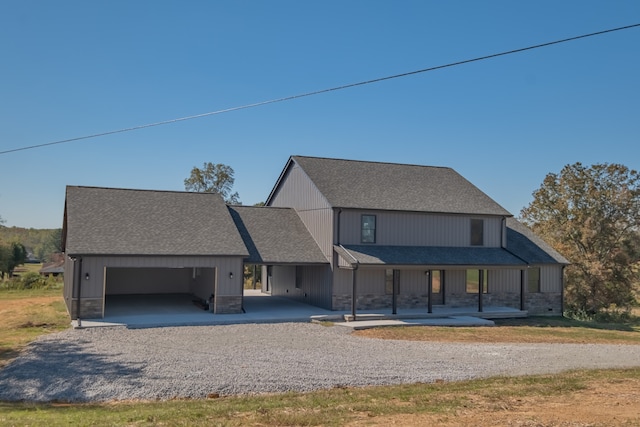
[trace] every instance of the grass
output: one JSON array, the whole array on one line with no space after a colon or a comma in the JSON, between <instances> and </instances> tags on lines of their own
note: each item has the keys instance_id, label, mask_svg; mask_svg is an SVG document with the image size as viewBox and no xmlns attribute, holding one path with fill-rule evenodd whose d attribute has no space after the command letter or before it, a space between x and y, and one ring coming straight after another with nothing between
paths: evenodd
<instances>
[{"instance_id":1,"label":"grass","mask_svg":"<svg viewBox=\"0 0 640 427\"><path fill-rule=\"evenodd\" d=\"M560 317L528 317L530 318L496 320L496 327L441 327L421 326L399 327L383 327L364 330L355 332L356 335L372 338L420 341L475 342L545 343L588 343L611 344L640 344L640 322L636 321L628 324L608 324L592 322L582 322Z\"/></svg>"},{"instance_id":2,"label":"grass","mask_svg":"<svg viewBox=\"0 0 640 427\"><path fill-rule=\"evenodd\" d=\"M62 291L58 289L50 289L48 290L1 290L0 295L0 367L4 366L13 358L31 341L40 335L66 329L71 325L62 296Z\"/></svg>"},{"instance_id":3,"label":"grass","mask_svg":"<svg viewBox=\"0 0 640 427\"><path fill-rule=\"evenodd\" d=\"M501 377L461 382L358 388L343 388L299 394L286 394L240 397L226 397L204 400L177 400L165 402L125 402L98 404L46 404L0 403L0 424L37 426L80 425L103 426L111 425L234 426L254 425L339 426L351 423L370 425L385 424L388 419L402 420L409 415L413 420L460 421L459 416L492 411L511 411L510 419L517 419L512 410L526 402L535 404L591 390L601 390L627 383L635 388L640 382L640 369L620 370L578 371L554 375L543 375L512 378Z\"/></svg>"},{"instance_id":4,"label":"grass","mask_svg":"<svg viewBox=\"0 0 640 427\"><path fill-rule=\"evenodd\" d=\"M188 426L300 425L308 426L369 425L636 425L640 420L640 368L621 370L594 370L511 378L500 377L462 382L402 385L382 387L341 388L314 392L232 397L213 396L209 399L148 402L114 402L95 404L74 404L59 402L45 404L0 402L0 425L60 426L73 425L107 426L116 425L146 426L157 425ZM604 324L581 322L563 318L540 317L497 321L497 327L451 328L429 327L409 327L381 328L356 332L361 335L398 339L480 342L572 342L640 344L640 323ZM69 319L59 290L4 290L0 295L0 368L19 353L25 345L39 335L69 328Z\"/></svg>"}]
</instances>

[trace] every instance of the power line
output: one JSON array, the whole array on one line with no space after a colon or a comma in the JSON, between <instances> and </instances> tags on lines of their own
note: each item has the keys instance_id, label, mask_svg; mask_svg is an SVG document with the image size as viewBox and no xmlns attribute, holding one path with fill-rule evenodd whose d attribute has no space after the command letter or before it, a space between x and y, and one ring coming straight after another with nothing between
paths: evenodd
<instances>
[{"instance_id":1,"label":"power line","mask_svg":"<svg viewBox=\"0 0 640 427\"><path fill-rule=\"evenodd\" d=\"M0 155L76 141L89 139L164 125L240 110L293 100L301 98L380 82L442 69L494 58L550 46L586 38L629 29L636 27L640 27L640 23L591 33L554 41L502 52L446 64L403 73L373 79L315 91L233 107L195 115L178 118L121 129L88 135L18 148L0 151Z\"/></svg>"}]
</instances>

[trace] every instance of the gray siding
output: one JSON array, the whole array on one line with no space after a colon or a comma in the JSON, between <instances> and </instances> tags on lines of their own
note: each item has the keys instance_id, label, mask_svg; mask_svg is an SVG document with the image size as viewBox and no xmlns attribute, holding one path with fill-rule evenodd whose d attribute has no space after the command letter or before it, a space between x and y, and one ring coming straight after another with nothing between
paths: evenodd
<instances>
[{"instance_id":1,"label":"gray siding","mask_svg":"<svg viewBox=\"0 0 640 427\"><path fill-rule=\"evenodd\" d=\"M330 285L331 271L328 265L322 266L272 266L271 295L291 298L309 304L329 309L331 309L331 283Z\"/></svg>"},{"instance_id":2,"label":"gray siding","mask_svg":"<svg viewBox=\"0 0 640 427\"><path fill-rule=\"evenodd\" d=\"M333 246L333 211L325 197L321 194L313 183L300 167L293 163L285 174L271 200L270 206L279 207L290 207L294 208L329 262L332 260Z\"/></svg>"},{"instance_id":3,"label":"gray siding","mask_svg":"<svg viewBox=\"0 0 640 427\"><path fill-rule=\"evenodd\" d=\"M541 292L551 292L549 293L557 292L561 292L563 285L563 265L541 265L540 268L540 278Z\"/></svg>"},{"instance_id":4,"label":"gray siding","mask_svg":"<svg viewBox=\"0 0 640 427\"><path fill-rule=\"evenodd\" d=\"M184 285L178 278L182 277L189 278L194 268L201 268L205 275L200 280L208 280L217 281L215 292L216 296L236 296L241 298L243 285L243 259L239 257L226 257L180 256L174 257L160 256L85 256L82 259L82 273L77 281L81 281L81 297L83 302L91 303L98 308L98 316L104 316L104 298L108 274L115 274L118 278L117 268L134 274L139 281L132 280L119 276L127 282L120 283L110 280L110 293L120 292L133 293L162 293L170 291L197 293L204 289L204 285L199 285L193 288ZM65 274L65 302L70 313L74 309L77 292L73 287L73 278L77 273L77 266L74 274ZM156 288L151 284L154 278L158 278L164 274L177 280L171 284L167 281L161 281ZM209 296L211 292L207 292L199 297L204 298ZM218 278L214 277L214 272L218 272ZM229 273L233 273L233 278L229 278ZM89 273L89 279L85 278Z\"/></svg>"},{"instance_id":5,"label":"gray siding","mask_svg":"<svg viewBox=\"0 0 640 427\"><path fill-rule=\"evenodd\" d=\"M502 217L485 217L404 212L382 211L344 210L341 215L340 232L341 244L361 244L361 215L366 214L376 215L376 244L380 245L405 246L435 246L466 247L470 246L470 218L484 218L484 247L501 247L503 236L503 226Z\"/></svg>"}]
</instances>

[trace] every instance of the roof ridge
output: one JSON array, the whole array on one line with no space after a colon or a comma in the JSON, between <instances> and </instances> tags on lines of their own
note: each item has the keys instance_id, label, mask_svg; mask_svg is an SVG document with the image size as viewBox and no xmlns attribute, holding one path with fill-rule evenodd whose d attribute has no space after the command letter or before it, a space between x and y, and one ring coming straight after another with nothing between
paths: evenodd
<instances>
[{"instance_id":1,"label":"roof ridge","mask_svg":"<svg viewBox=\"0 0 640 427\"><path fill-rule=\"evenodd\" d=\"M193 192L181 190L169 190L147 189L139 189L131 188L115 187L95 186L73 185L67 185L66 188L88 189L105 190L119 191L138 192L171 193L184 194L206 194L208 195L217 194L219 193L203 192Z\"/></svg>"},{"instance_id":2,"label":"roof ridge","mask_svg":"<svg viewBox=\"0 0 640 427\"><path fill-rule=\"evenodd\" d=\"M432 168L447 169L455 171L452 167L446 166L423 165L412 163L389 162L385 161L376 161L374 160L370 161L366 160L348 159L339 158L323 157L314 156L292 155L291 158L301 158L321 160L328 160L341 161L355 163L364 163L386 165L417 167Z\"/></svg>"}]
</instances>

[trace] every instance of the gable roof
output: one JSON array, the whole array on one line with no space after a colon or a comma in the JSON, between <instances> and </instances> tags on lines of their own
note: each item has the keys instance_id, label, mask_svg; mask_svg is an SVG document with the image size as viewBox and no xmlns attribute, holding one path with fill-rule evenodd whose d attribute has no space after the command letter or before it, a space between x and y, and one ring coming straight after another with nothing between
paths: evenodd
<instances>
[{"instance_id":1,"label":"gable roof","mask_svg":"<svg viewBox=\"0 0 640 427\"><path fill-rule=\"evenodd\" d=\"M257 207L245 206L230 206L229 210L249 252L249 257L245 262L260 264L327 264L328 261L309 232L304 225L295 210L290 208Z\"/></svg>"},{"instance_id":2,"label":"gable roof","mask_svg":"<svg viewBox=\"0 0 640 427\"><path fill-rule=\"evenodd\" d=\"M514 254L525 261L529 264L545 264L552 263L569 264L569 261L526 226L514 218L507 218L507 249Z\"/></svg>"},{"instance_id":3,"label":"gable roof","mask_svg":"<svg viewBox=\"0 0 640 427\"><path fill-rule=\"evenodd\" d=\"M104 188L68 186L66 192L63 237L64 250L69 255L196 255L210 256L214 255L247 256L248 252L222 198L216 194Z\"/></svg>"},{"instance_id":4,"label":"gable roof","mask_svg":"<svg viewBox=\"0 0 640 427\"><path fill-rule=\"evenodd\" d=\"M296 156L292 156L284 170L296 163L303 170L332 206L338 208L348 208L443 213L512 216L509 212L451 168L375 162Z\"/></svg>"}]
</instances>

